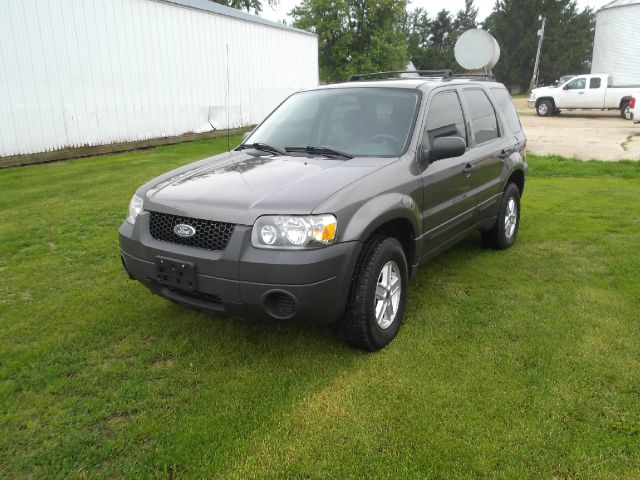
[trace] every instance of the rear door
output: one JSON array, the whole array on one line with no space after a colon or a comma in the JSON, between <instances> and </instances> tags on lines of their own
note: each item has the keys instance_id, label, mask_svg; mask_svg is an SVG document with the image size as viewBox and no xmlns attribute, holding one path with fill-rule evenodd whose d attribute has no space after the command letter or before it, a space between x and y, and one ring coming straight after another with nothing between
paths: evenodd
<instances>
[{"instance_id":1,"label":"rear door","mask_svg":"<svg viewBox=\"0 0 640 480\"><path fill-rule=\"evenodd\" d=\"M470 87L462 89L462 95L466 116L468 120L467 128L470 134L471 153L466 160L467 185L470 208L474 208L476 219L492 215L494 206L503 188L501 174L505 160L514 150L516 141L507 128L499 123L495 108L490 98L482 87Z\"/></svg>"},{"instance_id":2,"label":"rear door","mask_svg":"<svg viewBox=\"0 0 640 480\"><path fill-rule=\"evenodd\" d=\"M422 161L423 203L422 209L425 246L425 253L433 249L464 229L469 219L468 211L468 183L464 171L469 151L462 156L437 160L426 165ZM421 143L422 149L429 149L436 138L455 136L468 140L463 112L458 92L454 88L447 90L440 90L431 96L428 106Z\"/></svg>"},{"instance_id":3,"label":"rear door","mask_svg":"<svg viewBox=\"0 0 640 480\"><path fill-rule=\"evenodd\" d=\"M602 108L604 103L606 88L606 83L599 77L594 76L589 78L586 86L584 106L586 108Z\"/></svg>"}]
</instances>

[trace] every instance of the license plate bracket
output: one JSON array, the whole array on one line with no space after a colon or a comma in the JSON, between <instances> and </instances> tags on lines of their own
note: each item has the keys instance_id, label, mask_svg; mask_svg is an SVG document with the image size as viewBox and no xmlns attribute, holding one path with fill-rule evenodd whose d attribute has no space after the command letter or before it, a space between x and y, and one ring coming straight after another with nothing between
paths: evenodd
<instances>
[{"instance_id":1,"label":"license plate bracket","mask_svg":"<svg viewBox=\"0 0 640 480\"><path fill-rule=\"evenodd\" d=\"M161 256L157 256L155 260L156 272L156 279L158 283L178 289L189 291L196 291L197 287L196 265L192 262L188 262Z\"/></svg>"}]
</instances>

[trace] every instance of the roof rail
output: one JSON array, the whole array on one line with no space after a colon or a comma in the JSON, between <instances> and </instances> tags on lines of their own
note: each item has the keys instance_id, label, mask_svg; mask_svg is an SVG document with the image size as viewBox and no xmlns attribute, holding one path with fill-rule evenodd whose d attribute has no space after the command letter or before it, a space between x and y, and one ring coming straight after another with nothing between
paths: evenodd
<instances>
[{"instance_id":1,"label":"roof rail","mask_svg":"<svg viewBox=\"0 0 640 480\"><path fill-rule=\"evenodd\" d=\"M455 74L454 73L453 78L470 78L482 80L488 80L495 81L495 76L491 73L487 72L489 73L469 73Z\"/></svg>"},{"instance_id":2,"label":"roof rail","mask_svg":"<svg viewBox=\"0 0 640 480\"><path fill-rule=\"evenodd\" d=\"M354 74L349 77L348 82L358 81L364 78L387 75L400 74L417 74L421 77L441 77L445 79L452 78L454 76L452 71L448 69L442 70L406 70L386 71L366 73L360 73Z\"/></svg>"}]
</instances>

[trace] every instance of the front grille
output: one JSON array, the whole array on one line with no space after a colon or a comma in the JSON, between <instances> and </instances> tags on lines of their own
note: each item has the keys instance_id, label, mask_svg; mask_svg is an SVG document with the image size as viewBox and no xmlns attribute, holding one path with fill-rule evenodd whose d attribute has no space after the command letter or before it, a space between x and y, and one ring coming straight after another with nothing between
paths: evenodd
<instances>
[{"instance_id":1,"label":"front grille","mask_svg":"<svg viewBox=\"0 0 640 480\"><path fill-rule=\"evenodd\" d=\"M150 211L149 229L151 235L154 239L203 249L217 251L222 250L226 247L235 228L234 224L198 219L167 214ZM174 227L179 224L185 224L195 228L195 234L190 237L182 237L177 235L174 231Z\"/></svg>"}]
</instances>

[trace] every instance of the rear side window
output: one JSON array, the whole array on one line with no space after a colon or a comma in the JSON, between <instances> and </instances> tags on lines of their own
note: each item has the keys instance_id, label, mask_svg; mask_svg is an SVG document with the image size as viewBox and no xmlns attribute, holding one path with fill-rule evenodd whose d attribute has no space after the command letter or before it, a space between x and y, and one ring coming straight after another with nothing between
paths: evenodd
<instances>
[{"instance_id":1,"label":"rear side window","mask_svg":"<svg viewBox=\"0 0 640 480\"><path fill-rule=\"evenodd\" d=\"M521 124L516 110L509 93L504 89L498 88L491 89L493 95L496 100L497 107L503 112L510 128L513 133L521 132Z\"/></svg>"},{"instance_id":2,"label":"rear side window","mask_svg":"<svg viewBox=\"0 0 640 480\"><path fill-rule=\"evenodd\" d=\"M471 129L477 145L493 140L499 137L498 124L494 109L489 99L484 91L479 89L466 89L462 93L468 108L470 116Z\"/></svg>"},{"instance_id":3,"label":"rear side window","mask_svg":"<svg viewBox=\"0 0 640 480\"><path fill-rule=\"evenodd\" d=\"M596 89L600 88L601 84L601 78L596 78L591 78L589 84L589 88L592 89Z\"/></svg>"},{"instance_id":4,"label":"rear side window","mask_svg":"<svg viewBox=\"0 0 640 480\"><path fill-rule=\"evenodd\" d=\"M441 137L451 137L449 136L461 137L467 142L465 124L462 109L457 93L454 91L446 91L448 92L437 93L431 102L427 116L426 128L422 143L426 147L433 145L434 139Z\"/></svg>"}]
</instances>

